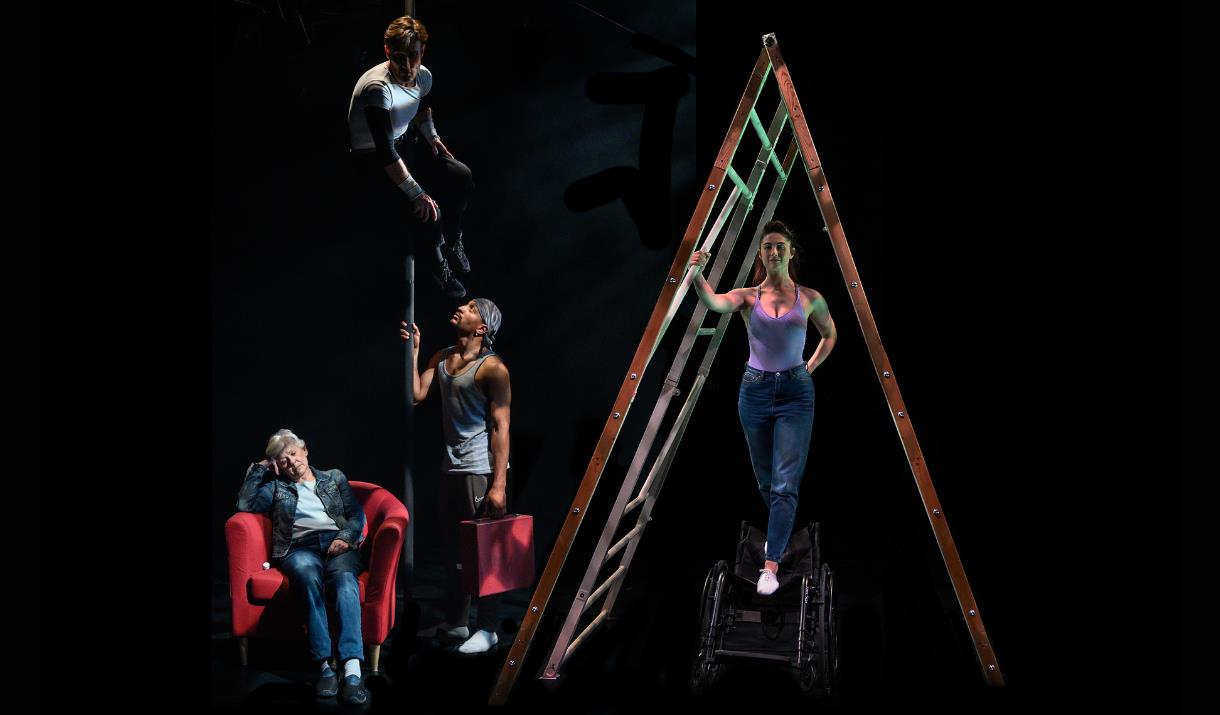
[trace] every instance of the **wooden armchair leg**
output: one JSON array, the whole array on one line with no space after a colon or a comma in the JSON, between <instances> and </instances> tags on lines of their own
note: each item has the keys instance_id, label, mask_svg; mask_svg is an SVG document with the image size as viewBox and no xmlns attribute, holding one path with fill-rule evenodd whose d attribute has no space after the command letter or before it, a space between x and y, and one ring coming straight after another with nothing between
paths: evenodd
<instances>
[{"instance_id":1,"label":"wooden armchair leg","mask_svg":"<svg viewBox=\"0 0 1220 715\"><path fill-rule=\"evenodd\" d=\"M370 673L379 673L379 660L381 645L379 644L375 644L370 646L369 647L369 657Z\"/></svg>"},{"instance_id":2,"label":"wooden armchair leg","mask_svg":"<svg viewBox=\"0 0 1220 715\"><path fill-rule=\"evenodd\" d=\"M240 664L244 667L248 665L248 649L249 637L240 637L238 640L239 655L240 659Z\"/></svg>"}]
</instances>

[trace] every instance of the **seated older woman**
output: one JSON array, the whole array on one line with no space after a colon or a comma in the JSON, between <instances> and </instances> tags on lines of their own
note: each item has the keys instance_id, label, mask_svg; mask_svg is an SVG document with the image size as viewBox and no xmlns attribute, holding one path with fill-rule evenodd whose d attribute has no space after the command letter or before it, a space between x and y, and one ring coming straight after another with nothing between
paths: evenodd
<instances>
[{"instance_id":1,"label":"seated older woman","mask_svg":"<svg viewBox=\"0 0 1220 715\"><path fill-rule=\"evenodd\" d=\"M344 664L343 700L353 705L365 702L368 696L361 678L363 651L358 575L362 568L360 550L365 516L342 471L310 468L306 443L290 430L280 429L269 439L265 452L266 458L250 466L238 495L237 510L270 514L272 522L272 561L287 576L291 589L304 604L310 656L320 664L321 676L315 689L319 698L334 697L339 691L338 677L329 660L333 653L327 614L327 600L334 606L340 621L338 653Z\"/></svg>"}]
</instances>

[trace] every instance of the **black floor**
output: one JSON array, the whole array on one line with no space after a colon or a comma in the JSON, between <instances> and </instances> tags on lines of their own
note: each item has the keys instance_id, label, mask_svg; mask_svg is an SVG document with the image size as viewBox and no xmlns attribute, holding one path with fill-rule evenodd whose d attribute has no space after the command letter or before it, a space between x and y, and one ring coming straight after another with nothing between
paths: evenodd
<instances>
[{"instance_id":1,"label":"black floor","mask_svg":"<svg viewBox=\"0 0 1220 715\"><path fill-rule=\"evenodd\" d=\"M973 672L959 673L955 681L923 677L913 662L910 672L895 671L892 652L887 658L883 603L882 574L872 563L846 564L836 567L841 624L842 678L836 698L812 703L802 697L794 674L783 668L741 665L727 671L723 679L704 695L692 697L688 685L691 642L689 629L697 613L677 612L662 596L656 584L637 583L623 589L612 617L569 662L561 681L551 683L535 678L539 653L548 643L537 637L531 650L530 670L523 671L509 698L508 709L554 708L579 712L618 712L659 708L754 710L763 698L773 707L836 712L882 712L912 701L936 701L939 712L1019 712L1014 690L987 690ZM229 634L227 584L215 583L213 594L211 672L212 710L230 712L451 712L484 707L531 594L524 590L511 592L502 600L500 643L491 653L468 657L455 652L456 646L434 632L442 620L443 574L441 566L418 566L414 599L397 624L418 629L394 633L382 649L380 674L365 673L370 700L362 706L347 706L333 699L317 700L312 689L316 674L302 644L251 639L249 666L240 666L236 641ZM553 598L548 611L562 611L561 599ZM701 581L697 574L691 589L697 589Z\"/></svg>"},{"instance_id":2,"label":"black floor","mask_svg":"<svg viewBox=\"0 0 1220 715\"><path fill-rule=\"evenodd\" d=\"M243 712L358 711L380 711L401 700L407 682L413 683L409 699L415 713L430 699L438 709L450 707L459 700L466 705L480 705L486 701L486 692L480 698L475 691L490 688L527 606L531 594L524 590L509 592L501 601L499 644L489 653L471 657L456 652L457 644L437 633L437 626L443 623L444 571L442 565L417 565L414 604L406 605L400 594L397 627L382 647L379 673L371 674L365 662L366 684L370 692L370 701L359 707L346 706L335 699L319 700L314 696L315 667L306 655L303 642L281 642L251 638L247 667L240 666L237 641L231 636L227 583L213 583L212 634L212 705L214 710ZM432 683L421 692L414 684L420 682ZM417 631L407 632L398 629L418 625ZM435 694L435 699L425 696L429 691Z\"/></svg>"}]
</instances>

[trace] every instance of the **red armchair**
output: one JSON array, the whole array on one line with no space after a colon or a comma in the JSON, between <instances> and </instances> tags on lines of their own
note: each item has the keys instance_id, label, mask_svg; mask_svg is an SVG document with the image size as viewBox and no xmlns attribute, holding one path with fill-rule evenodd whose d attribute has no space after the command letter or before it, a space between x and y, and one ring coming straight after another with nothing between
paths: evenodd
<instances>
[{"instance_id":1,"label":"red armchair","mask_svg":"<svg viewBox=\"0 0 1220 715\"><path fill-rule=\"evenodd\" d=\"M278 568L262 569L262 563L270 561L271 541L271 518L266 514L238 512L227 520L225 530L228 553L233 635L238 638L242 666L248 662L248 640L249 636L304 640L305 627L286 578ZM366 645L370 670L378 672L380 649L394 623L396 596L396 576L409 517L404 505L386 489L367 482L349 481L350 486L366 515L364 550L369 568L359 576L363 640ZM337 621L331 617L332 631L337 632Z\"/></svg>"}]
</instances>

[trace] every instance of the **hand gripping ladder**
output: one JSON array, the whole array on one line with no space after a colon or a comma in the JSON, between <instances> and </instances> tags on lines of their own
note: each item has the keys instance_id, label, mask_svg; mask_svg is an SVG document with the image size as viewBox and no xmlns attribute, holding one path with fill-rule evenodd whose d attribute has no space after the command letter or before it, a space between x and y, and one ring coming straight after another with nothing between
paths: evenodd
<instances>
[{"instance_id":1,"label":"hand gripping ladder","mask_svg":"<svg viewBox=\"0 0 1220 715\"><path fill-rule=\"evenodd\" d=\"M773 167L777 174L753 233L757 244L763 227L771 219L799 152L818 204L874 366L974 646L980 668L988 685L1004 686L1002 676L933 485L870 308L801 106L774 33L763 36L763 47L698 202L575 497L492 692L489 704L504 704L522 668L535 633L644 372L690 285L691 275L685 269L726 177L733 187L700 248L708 251L728 222L724 246L717 252L707 279L713 287L718 285L767 169ZM610 613L640 541L732 314L721 314L715 328L702 328L707 308L697 303L604 528L556 639L549 650L541 678L551 680L559 678L565 662ZM697 337L711 337L686 398L641 486L635 489L672 400L681 394L677 386ZM743 180L731 165L747 123L756 131L762 145L748 177ZM764 129L754 106L772 69L782 98L768 129ZM752 263L753 251L746 251L732 286L743 286ZM790 124L792 138L782 159L776 149L784 125ZM605 566L617 556L620 562L599 585L594 585ZM633 526L615 540L624 518L638 510ZM576 633L591 609L597 613Z\"/></svg>"}]
</instances>

